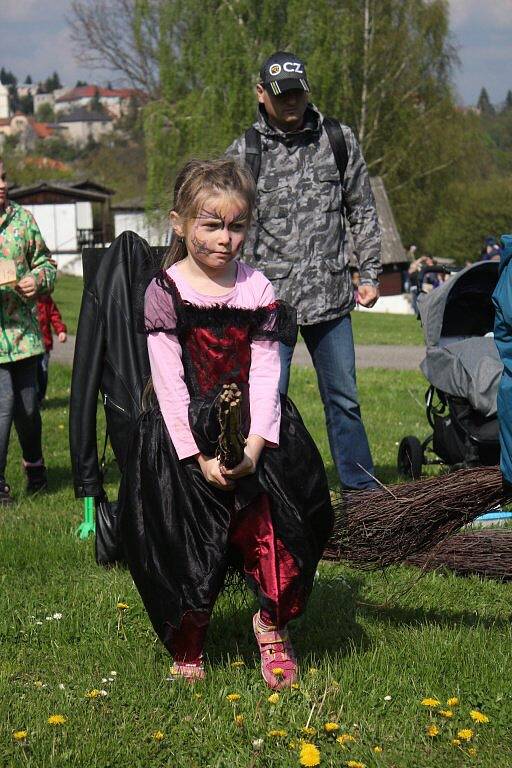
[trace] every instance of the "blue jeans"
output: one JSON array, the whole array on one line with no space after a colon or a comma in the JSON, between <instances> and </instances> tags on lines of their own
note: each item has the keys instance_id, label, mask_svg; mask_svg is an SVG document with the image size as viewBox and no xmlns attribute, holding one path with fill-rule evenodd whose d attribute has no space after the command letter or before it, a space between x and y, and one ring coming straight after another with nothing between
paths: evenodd
<instances>
[{"instance_id":1,"label":"blue jeans","mask_svg":"<svg viewBox=\"0 0 512 768\"><path fill-rule=\"evenodd\" d=\"M42 458L42 428L37 396L37 370L38 356L33 356L14 362L0 364L0 478L5 479L5 472L10 434L12 422L14 422L25 461L34 463Z\"/></svg>"},{"instance_id":2,"label":"blue jeans","mask_svg":"<svg viewBox=\"0 0 512 768\"><path fill-rule=\"evenodd\" d=\"M317 374L318 384L325 411L326 423L331 452L340 480L342 488L358 490L379 487L370 475L375 475L367 437L361 417L356 385L355 354L350 315L332 321L300 327L301 333L312 359ZM293 349L280 344L281 367L280 390L283 394L287 394Z\"/></svg>"}]
</instances>

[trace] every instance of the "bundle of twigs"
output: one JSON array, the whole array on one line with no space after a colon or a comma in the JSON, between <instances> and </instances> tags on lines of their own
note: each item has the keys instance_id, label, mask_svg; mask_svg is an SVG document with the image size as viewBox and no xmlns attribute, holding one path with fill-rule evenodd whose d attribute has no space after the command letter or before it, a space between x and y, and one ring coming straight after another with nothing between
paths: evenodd
<instances>
[{"instance_id":1,"label":"bundle of twigs","mask_svg":"<svg viewBox=\"0 0 512 768\"><path fill-rule=\"evenodd\" d=\"M447 475L387 487L377 490L346 493L340 501L334 503L336 520L334 532L323 555L326 559L345 560L360 568L379 568L402 562L408 558L431 549L439 543L482 514L505 501L505 495L502 489L502 476L498 467L482 467L456 471Z\"/></svg>"},{"instance_id":2,"label":"bundle of twigs","mask_svg":"<svg viewBox=\"0 0 512 768\"><path fill-rule=\"evenodd\" d=\"M502 530L488 530L456 534L440 544L431 551L426 553L408 558L406 562L426 570L434 570L440 568L447 568L460 575L477 575L498 580L512 580L512 531Z\"/></svg>"},{"instance_id":3,"label":"bundle of twigs","mask_svg":"<svg viewBox=\"0 0 512 768\"><path fill-rule=\"evenodd\" d=\"M217 457L222 465L228 469L232 469L242 461L244 455L245 439L241 430L242 395L236 383L224 384L217 401L218 415L220 426L220 434L218 440Z\"/></svg>"}]
</instances>

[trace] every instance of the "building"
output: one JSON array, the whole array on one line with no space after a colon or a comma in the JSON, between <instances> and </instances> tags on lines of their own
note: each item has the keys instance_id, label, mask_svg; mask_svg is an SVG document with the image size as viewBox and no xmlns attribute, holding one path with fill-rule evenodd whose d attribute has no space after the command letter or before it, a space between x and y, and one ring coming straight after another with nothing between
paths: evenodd
<instances>
[{"instance_id":1,"label":"building","mask_svg":"<svg viewBox=\"0 0 512 768\"><path fill-rule=\"evenodd\" d=\"M86 144L90 141L97 141L103 136L113 131L114 123L111 115L102 111L94 111L81 106L68 114L60 114L57 116L58 126L66 131L65 136L68 141L78 146L82 146Z\"/></svg>"},{"instance_id":2,"label":"building","mask_svg":"<svg viewBox=\"0 0 512 768\"><path fill-rule=\"evenodd\" d=\"M5 136L14 136L18 137L19 143L24 150L28 150L33 149L38 140L44 140L59 135L66 137L65 128L53 123L37 122L33 116L18 112L7 118L0 119L0 146Z\"/></svg>"},{"instance_id":3,"label":"building","mask_svg":"<svg viewBox=\"0 0 512 768\"><path fill-rule=\"evenodd\" d=\"M152 246L163 246L168 244L170 237L170 229L168 217L155 215L149 218L142 198L134 198L134 199L111 205L111 209L113 216L114 237L116 237L125 231L129 230L138 234L146 240Z\"/></svg>"},{"instance_id":4,"label":"building","mask_svg":"<svg viewBox=\"0 0 512 768\"><path fill-rule=\"evenodd\" d=\"M10 118L10 114L9 91L7 87L0 82L0 120L5 120Z\"/></svg>"},{"instance_id":5,"label":"building","mask_svg":"<svg viewBox=\"0 0 512 768\"><path fill-rule=\"evenodd\" d=\"M93 108L99 104L109 112L113 117L117 119L127 112L133 102L141 103L142 93L134 89L126 88L113 89L100 87L95 85L88 85L74 88L66 91L55 97L54 108L56 113L70 112L83 108Z\"/></svg>"},{"instance_id":6,"label":"building","mask_svg":"<svg viewBox=\"0 0 512 768\"><path fill-rule=\"evenodd\" d=\"M82 275L81 251L84 246L103 246L112 240L110 200L115 191L87 179L65 183L61 182L43 181L23 187L10 187L9 197L29 210L33 215L49 248L57 262L58 268L66 273Z\"/></svg>"}]
</instances>

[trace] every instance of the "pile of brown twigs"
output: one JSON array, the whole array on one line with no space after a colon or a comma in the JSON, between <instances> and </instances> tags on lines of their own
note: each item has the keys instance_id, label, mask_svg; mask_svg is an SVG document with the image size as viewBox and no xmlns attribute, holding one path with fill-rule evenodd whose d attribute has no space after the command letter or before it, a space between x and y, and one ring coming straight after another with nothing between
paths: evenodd
<instances>
[{"instance_id":1,"label":"pile of brown twigs","mask_svg":"<svg viewBox=\"0 0 512 768\"><path fill-rule=\"evenodd\" d=\"M408 558L406 562L426 570L433 570L441 568L446 568L460 575L476 575L497 580L512 580L512 530L494 530L477 531L457 534L442 543L429 552Z\"/></svg>"},{"instance_id":2,"label":"pile of brown twigs","mask_svg":"<svg viewBox=\"0 0 512 768\"><path fill-rule=\"evenodd\" d=\"M375 569L400 563L416 555L430 550L482 514L506 501L502 486L502 477L499 467L480 467L461 470L449 474L391 486L376 490L345 493L342 499L334 502L336 522L333 534L324 552L325 559L346 561L358 568Z\"/></svg>"}]
</instances>

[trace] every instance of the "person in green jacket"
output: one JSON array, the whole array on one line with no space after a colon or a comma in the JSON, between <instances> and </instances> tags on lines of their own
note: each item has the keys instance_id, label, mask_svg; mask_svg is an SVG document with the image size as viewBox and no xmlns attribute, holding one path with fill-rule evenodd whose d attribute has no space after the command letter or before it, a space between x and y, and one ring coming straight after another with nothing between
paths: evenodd
<instances>
[{"instance_id":1,"label":"person in green jacket","mask_svg":"<svg viewBox=\"0 0 512 768\"><path fill-rule=\"evenodd\" d=\"M31 214L22 207L9 199L4 164L0 156L0 276L5 280L5 268L12 270L13 282L0 284L0 504L12 503L10 488L4 479L11 426L14 422L22 450L23 462L27 477L27 492L33 493L47 488L47 478L42 449L42 429L37 394L37 362L44 349L37 317L37 296L52 292L56 276L56 266Z\"/></svg>"}]
</instances>

